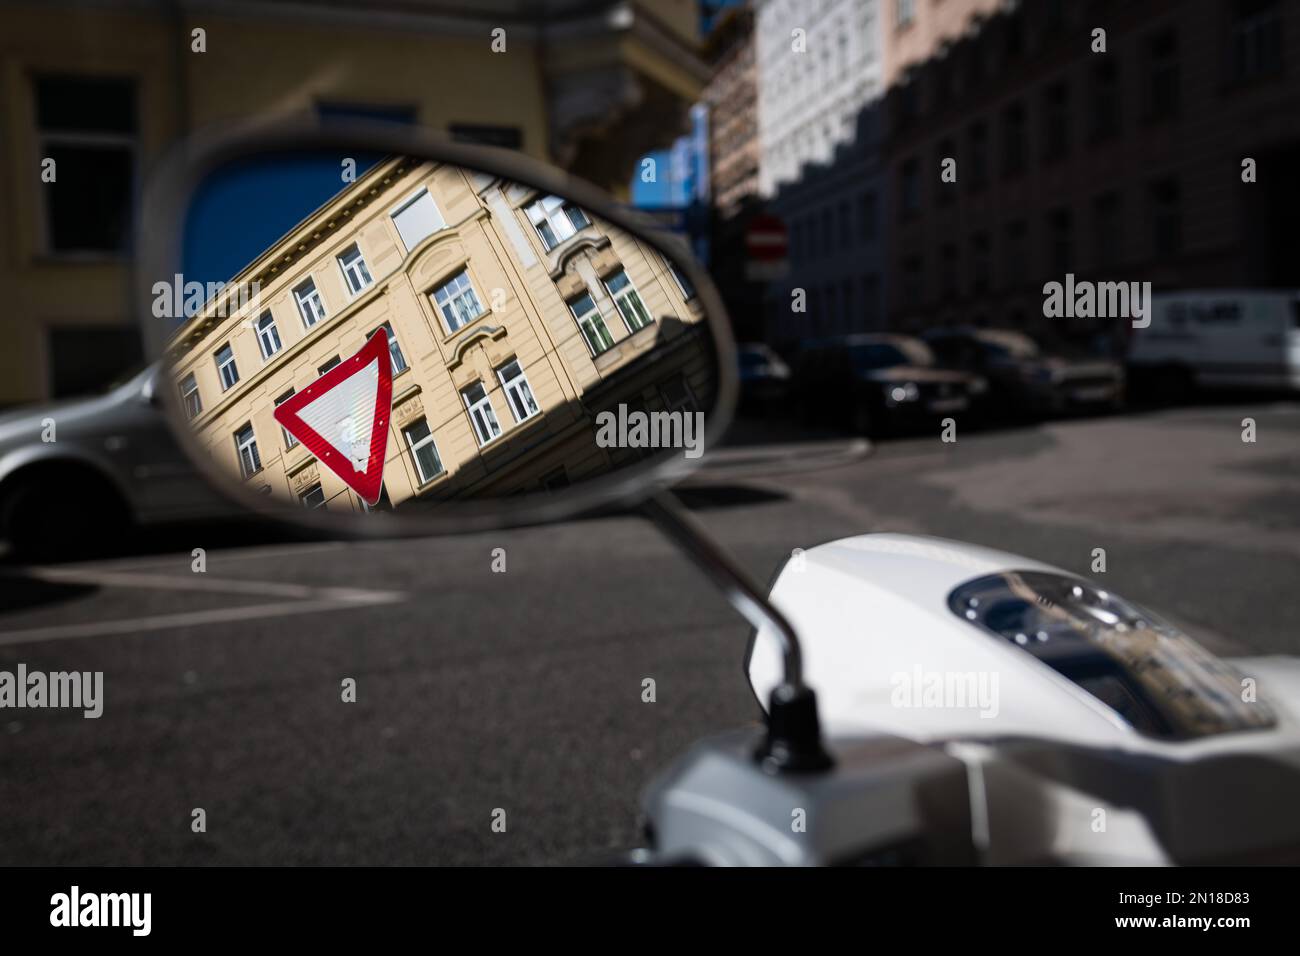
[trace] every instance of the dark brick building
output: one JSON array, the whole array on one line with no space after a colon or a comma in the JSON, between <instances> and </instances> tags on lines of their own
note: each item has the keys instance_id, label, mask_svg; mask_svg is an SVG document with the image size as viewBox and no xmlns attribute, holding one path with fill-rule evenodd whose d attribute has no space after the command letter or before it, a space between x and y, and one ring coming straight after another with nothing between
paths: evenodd
<instances>
[{"instance_id":1,"label":"dark brick building","mask_svg":"<svg viewBox=\"0 0 1300 956\"><path fill-rule=\"evenodd\" d=\"M1026 0L984 15L973 9L967 30L905 69L886 93L887 260L889 324L904 329L966 323L1044 329L1042 284L1073 272L1079 279L1152 281L1154 289L1300 286L1300 3L1277 0L1070 0ZM1099 330L1094 319L1053 330L1082 337ZM941 182L942 158L957 159L957 182ZM1257 162L1257 182L1243 183L1241 163L1249 157ZM1095 28L1105 29L1105 52L1093 52Z\"/></svg>"}]
</instances>

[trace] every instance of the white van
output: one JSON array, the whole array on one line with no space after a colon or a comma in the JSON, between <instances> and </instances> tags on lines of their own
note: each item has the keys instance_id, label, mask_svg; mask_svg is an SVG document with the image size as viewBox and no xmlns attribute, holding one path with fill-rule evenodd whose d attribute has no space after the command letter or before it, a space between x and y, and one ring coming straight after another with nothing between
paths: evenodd
<instances>
[{"instance_id":1,"label":"white van","mask_svg":"<svg viewBox=\"0 0 1300 956\"><path fill-rule=\"evenodd\" d=\"M1193 386L1300 390L1300 290L1228 290L1157 292L1152 298L1149 327L1133 329L1128 354L1130 376L1175 389Z\"/></svg>"}]
</instances>

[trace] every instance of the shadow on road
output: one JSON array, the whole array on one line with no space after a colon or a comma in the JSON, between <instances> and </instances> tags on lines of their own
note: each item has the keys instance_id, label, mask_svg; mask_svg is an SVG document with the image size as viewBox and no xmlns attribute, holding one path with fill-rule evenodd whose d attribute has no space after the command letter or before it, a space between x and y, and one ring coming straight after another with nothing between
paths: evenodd
<instances>
[{"instance_id":1,"label":"shadow on road","mask_svg":"<svg viewBox=\"0 0 1300 956\"><path fill-rule=\"evenodd\" d=\"M91 558L98 560L192 552L193 548L202 548L206 551L270 545L336 540L338 536L253 517L239 517L135 529L114 543L98 540L86 554L70 554L42 560L41 564L59 564ZM26 563L21 556L6 551L0 559L0 569L20 568ZM0 596L0 607L12 607Z\"/></svg>"},{"instance_id":2,"label":"shadow on road","mask_svg":"<svg viewBox=\"0 0 1300 956\"><path fill-rule=\"evenodd\" d=\"M674 494L684 507L692 511L772 503L788 500L788 495L774 490L744 485L720 484L716 485L696 485L682 486L674 489Z\"/></svg>"},{"instance_id":3,"label":"shadow on road","mask_svg":"<svg viewBox=\"0 0 1300 956\"><path fill-rule=\"evenodd\" d=\"M69 583L48 581L30 576L17 569L0 572L0 615L25 610L47 604L66 601L88 596L100 590L97 586L83 583Z\"/></svg>"}]
</instances>

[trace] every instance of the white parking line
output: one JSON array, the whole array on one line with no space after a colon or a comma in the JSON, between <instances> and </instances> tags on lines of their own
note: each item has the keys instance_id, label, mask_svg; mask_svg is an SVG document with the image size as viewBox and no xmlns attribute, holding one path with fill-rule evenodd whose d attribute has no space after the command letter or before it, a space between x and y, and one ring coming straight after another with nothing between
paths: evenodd
<instances>
[{"instance_id":1,"label":"white parking line","mask_svg":"<svg viewBox=\"0 0 1300 956\"><path fill-rule=\"evenodd\" d=\"M85 569L39 567L28 570L26 577L58 583L77 583L111 587L157 590L183 590L266 596L280 598L279 602L153 615L136 618L53 625L0 632L0 646L65 639L134 633L358 608L405 601L408 596L405 592L343 587L324 587L222 578L211 578L201 575L183 577Z\"/></svg>"},{"instance_id":2,"label":"white parking line","mask_svg":"<svg viewBox=\"0 0 1300 956\"><path fill-rule=\"evenodd\" d=\"M314 553L339 550L350 543L342 541L304 543L299 545L283 545L271 543L234 548L227 548L211 552L211 557L214 561L219 555L223 563L234 560L259 557L273 554L277 559L291 555L297 556ZM90 565L65 565L60 568L110 570L133 570L151 568L169 568L174 569L188 567L191 561L189 553L167 555L153 555L125 558L115 558L97 561Z\"/></svg>"},{"instance_id":3,"label":"white parking line","mask_svg":"<svg viewBox=\"0 0 1300 956\"><path fill-rule=\"evenodd\" d=\"M216 578L203 574L182 577L177 575L153 574L125 571L52 567L34 567L27 570L26 577L57 583L89 584L107 587L140 588L154 590L179 590L250 594L291 599L304 599L319 595L321 589L306 585L224 578Z\"/></svg>"},{"instance_id":4,"label":"white parking line","mask_svg":"<svg viewBox=\"0 0 1300 956\"><path fill-rule=\"evenodd\" d=\"M746 478L762 478L806 471L828 469L854 463L867 457L873 450L872 444L862 437L853 439L785 444L773 446L746 446L726 447L712 451L703 466L683 484L704 483Z\"/></svg>"}]
</instances>

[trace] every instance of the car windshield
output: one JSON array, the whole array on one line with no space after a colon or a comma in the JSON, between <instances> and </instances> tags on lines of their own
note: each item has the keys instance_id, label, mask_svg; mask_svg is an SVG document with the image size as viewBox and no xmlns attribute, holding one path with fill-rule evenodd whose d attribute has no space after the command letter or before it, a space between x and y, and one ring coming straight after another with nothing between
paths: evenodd
<instances>
[{"instance_id":1,"label":"car windshield","mask_svg":"<svg viewBox=\"0 0 1300 956\"><path fill-rule=\"evenodd\" d=\"M998 357L1031 358L1038 356L1040 347L1027 336L1018 332L1005 331L989 332L980 332L977 337L986 352Z\"/></svg>"},{"instance_id":2,"label":"car windshield","mask_svg":"<svg viewBox=\"0 0 1300 956\"><path fill-rule=\"evenodd\" d=\"M752 349L743 349L739 351L738 356L739 365L743 369L753 369L761 367L770 363L770 356L764 350Z\"/></svg>"},{"instance_id":3,"label":"car windshield","mask_svg":"<svg viewBox=\"0 0 1300 956\"><path fill-rule=\"evenodd\" d=\"M924 343L914 340L901 340L897 342L852 345L849 350L854 369L861 371L879 369L902 365L929 366L934 364L933 354Z\"/></svg>"}]
</instances>

